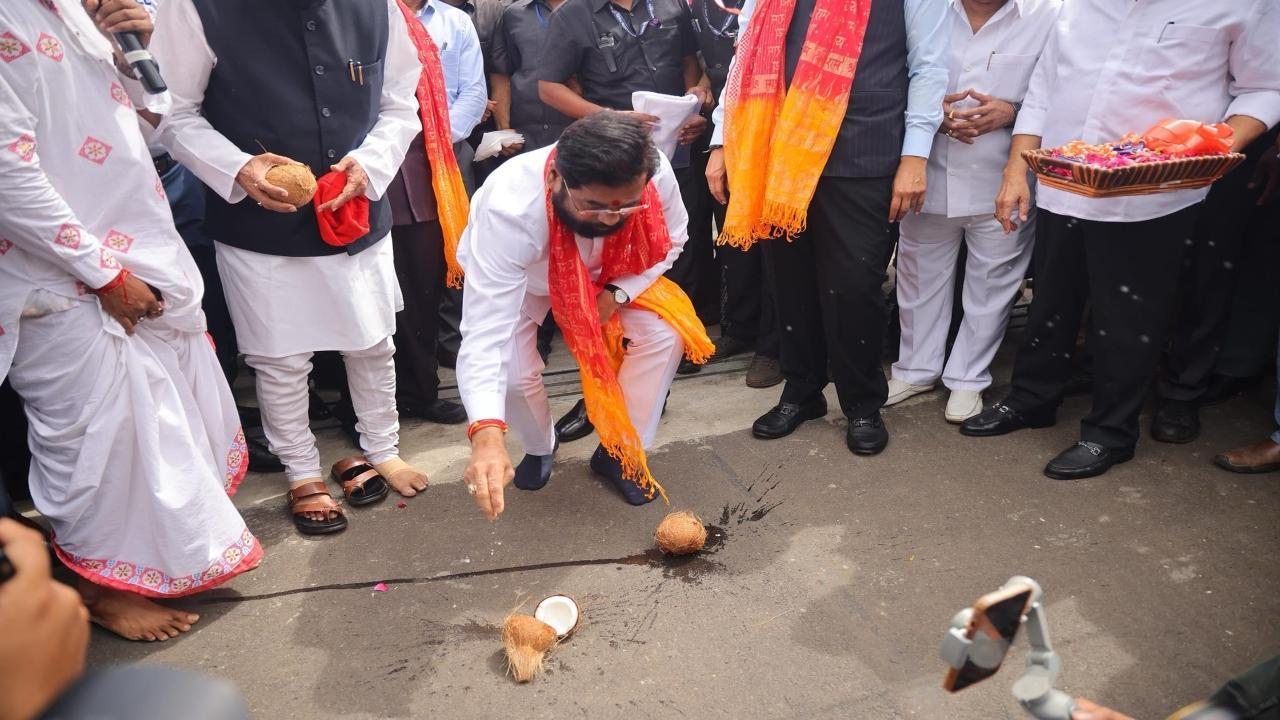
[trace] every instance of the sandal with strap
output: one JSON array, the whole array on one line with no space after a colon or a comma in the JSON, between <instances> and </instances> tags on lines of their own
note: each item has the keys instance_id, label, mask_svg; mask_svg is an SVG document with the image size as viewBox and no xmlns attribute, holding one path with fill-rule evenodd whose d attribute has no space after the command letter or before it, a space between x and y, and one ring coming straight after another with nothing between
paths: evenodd
<instances>
[{"instance_id":1,"label":"sandal with strap","mask_svg":"<svg viewBox=\"0 0 1280 720\"><path fill-rule=\"evenodd\" d=\"M388 496L390 487L385 478L362 456L355 456L338 461L332 468L332 479L341 486L348 503L354 506L366 506L380 501Z\"/></svg>"},{"instance_id":2,"label":"sandal with strap","mask_svg":"<svg viewBox=\"0 0 1280 720\"><path fill-rule=\"evenodd\" d=\"M304 534L313 535L330 534L347 528L348 522L340 506L333 499L324 481L316 480L291 489L288 495L288 506L297 529ZM339 514L335 517L323 520L316 520L306 517L305 513L330 513L335 511Z\"/></svg>"}]
</instances>

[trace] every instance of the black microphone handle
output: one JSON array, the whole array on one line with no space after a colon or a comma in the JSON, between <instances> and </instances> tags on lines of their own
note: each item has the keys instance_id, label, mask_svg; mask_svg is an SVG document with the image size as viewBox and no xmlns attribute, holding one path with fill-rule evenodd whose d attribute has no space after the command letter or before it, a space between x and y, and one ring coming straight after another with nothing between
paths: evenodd
<instances>
[{"instance_id":1,"label":"black microphone handle","mask_svg":"<svg viewBox=\"0 0 1280 720\"><path fill-rule=\"evenodd\" d=\"M147 93L152 94L158 94L167 91L167 87L160 73L158 66L147 50L143 47L139 38L135 32L120 32L113 35L124 52L126 60L135 72Z\"/></svg>"}]
</instances>

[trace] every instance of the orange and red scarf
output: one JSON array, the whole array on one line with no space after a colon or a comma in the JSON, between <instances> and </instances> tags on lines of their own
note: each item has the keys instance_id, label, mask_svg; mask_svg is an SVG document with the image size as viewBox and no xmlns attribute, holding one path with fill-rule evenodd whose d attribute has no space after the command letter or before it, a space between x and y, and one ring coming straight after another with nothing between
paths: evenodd
<instances>
[{"instance_id":1,"label":"orange and red scarf","mask_svg":"<svg viewBox=\"0 0 1280 720\"><path fill-rule=\"evenodd\" d=\"M427 158L444 241L444 252L447 268L446 282L450 287L461 288L463 271L457 259L457 247L468 218L469 202L453 150L452 140L444 78L437 48L418 18L402 0L398 4L408 27L422 70L416 90Z\"/></svg>"},{"instance_id":2,"label":"orange and red scarf","mask_svg":"<svg viewBox=\"0 0 1280 720\"><path fill-rule=\"evenodd\" d=\"M599 283L591 281L589 270L580 253L574 232L560 221L554 209L550 187L545 190L550 239L549 282L553 313L568 347L579 364L587 413L606 451L621 462L624 476L646 490L651 499L656 492L666 499L666 492L651 474L639 435L631 422L617 376L623 357L623 329L617 312L603 327L598 319L597 298L603 287L620 277L642 273L664 259L671 250L671 241L659 194L652 181L647 184L642 201L647 207L629 217L623 229L605 240ZM628 306L654 312L670 324L684 342L685 356L695 363L705 363L715 349L686 294L674 283L662 276ZM546 167L549 172L556 156L553 150Z\"/></svg>"},{"instance_id":3,"label":"orange and red scarf","mask_svg":"<svg viewBox=\"0 0 1280 720\"><path fill-rule=\"evenodd\" d=\"M785 39L795 8L795 0L761 0L739 44L726 90L725 160L731 191L725 224L718 243L747 249L759 239L794 236L805 228L808 207L839 132L846 111L872 4L871 0L818 0L809 21L805 42L790 87L785 82Z\"/></svg>"}]
</instances>

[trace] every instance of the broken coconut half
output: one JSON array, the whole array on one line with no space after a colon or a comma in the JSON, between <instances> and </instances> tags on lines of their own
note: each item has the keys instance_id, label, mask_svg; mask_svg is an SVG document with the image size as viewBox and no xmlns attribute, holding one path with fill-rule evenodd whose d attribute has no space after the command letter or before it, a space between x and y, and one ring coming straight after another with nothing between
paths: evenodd
<instances>
[{"instance_id":1,"label":"broken coconut half","mask_svg":"<svg viewBox=\"0 0 1280 720\"><path fill-rule=\"evenodd\" d=\"M508 663L509 670L518 683L528 682L541 672L546 652L558 641L553 627L529 615L512 614L505 620L502 635L502 640Z\"/></svg>"},{"instance_id":2,"label":"broken coconut half","mask_svg":"<svg viewBox=\"0 0 1280 720\"><path fill-rule=\"evenodd\" d=\"M534 617L552 627L555 631L557 638L562 641L574 632L580 622L580 612L577 603L570 597L566 595L553 595L540 601L534 612Z\"/></svg>"}]
</instances>

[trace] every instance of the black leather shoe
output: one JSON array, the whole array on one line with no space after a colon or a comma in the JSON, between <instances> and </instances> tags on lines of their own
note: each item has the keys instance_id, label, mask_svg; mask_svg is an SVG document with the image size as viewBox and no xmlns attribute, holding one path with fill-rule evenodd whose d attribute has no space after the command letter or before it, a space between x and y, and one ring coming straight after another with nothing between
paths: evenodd
<instances>
[{"instance_id":1,"label":"black leather shoe","mask_svg":"<svg viewBox=\"0 0 1280 720\"><path fill-rule=\"evenodd\" d=\"M1200 422L1197 405L1191 402L1164 399L1160 401L1153 419L1151 430L1152 438L1160 442L1179 444L1190 443L1200 435Z\"/></svg>"},{"instance_id":2,"label":"black leather shoe","mask_svg":"<svg viewBox=\"0 0 1280 720\"><path fill-rule=\"evenodd\" d=\"M816 399L804 404L781 402L754 422L752 429L753 436L762 439L779 439L791 434L806 421L823 417L827 412L826 398L820 395Z\"/></svg>"},{"instance_id":3,"label":"black leather shoe","mask_svg":"<svg viewBox=\"0 0 1280 720\"><path fill-rule=\"evenodd\" d=\"M439 424L452 425L460 424L466 421L467 415L465 408L460 404L445 399L438 399L431 404L423 406L408 403L399 405L399 414L403 417L415 417Z\"/></svg>"},{"instance_id":4,"label":"black leather shoe","mask_svg":"<svg viewBox=\"0 0 1280 720\"><path fill-rule=\"evenodd\" d=\"M1047 464L1043 474L1052 479L1063 480L1085 479L1101 475L1114 465L1130 461L1134 456L1134 448L1121 448L1111 449L1092 442L1080 441L1071 447L1065 450Z\"/></svg>"},{"instance_id":5,"label":"black leather shoe","mask_svg":"<svg viewBox=\"0 0 1280 720\"><path fill-rule=\"evenodd\" d=\"M850 420L847 431L846 440L847 446L855 455L876 455L884 450L889 440L889 435L883 423L879 411L872 415L862 418Z\"/></svg>"},{"instance_id":6,"label":"black leather shoe","mask_svg":"<svg viewBox=\"0 0 1280 720\"><path fill-rule=\"evenodd\" d=\"M271 453L266 444L257 438L247 437L246 442L249 461L249 470L258 473L277 473L284 472L285 468L283 464L275 455Z\"/></svg>"},{"instance_id":7,"label":"black leather shoe","mask_svg":"<svg viewBox=\"0 0 1280 720\"><path fill-rule=\"evenodd\" d=\"M964 421L960 428L961 435L981 437L1002 435L1026 428L1045 428L1054 425L1056 421L1056 409L1042 409L1031 411L1017 411L1002 403L997 403L989 409Z\"/></svg>"},{"instance_id":8,"label":"black leather shoe","mask_svg":"<svg viewBox=\"0 0 1280 720\"><path fill-rule=\"evenodd\" d=\"M716 341L716 349L711 360L722 360L752 351L755 344L752 342L729 336L723 336Z\"/></svg>"},{"instance_id":9,"label":"black leather shoe","mask_svg":"<svg viewBox=\"0 0 1280 720\"><path fill-rule=\"evenodd\" d=\"M698 373L702 370L702 366L691 361L688 358L682 359L676 371L678 375L689 375Z\"/></svg>"},{"instance_id":10,"label":"black leather shoe","mask_svg":"<svg viewBox=\"0 0 1280 720\"><path fill-rule=\"evenodd\" d=\"M594 427L588 417L584 400L579 400L571 410L556 422L555 429L557 440L562 443L566 443L581 439L594 432Z\"/></svg>"}]
</instances>

